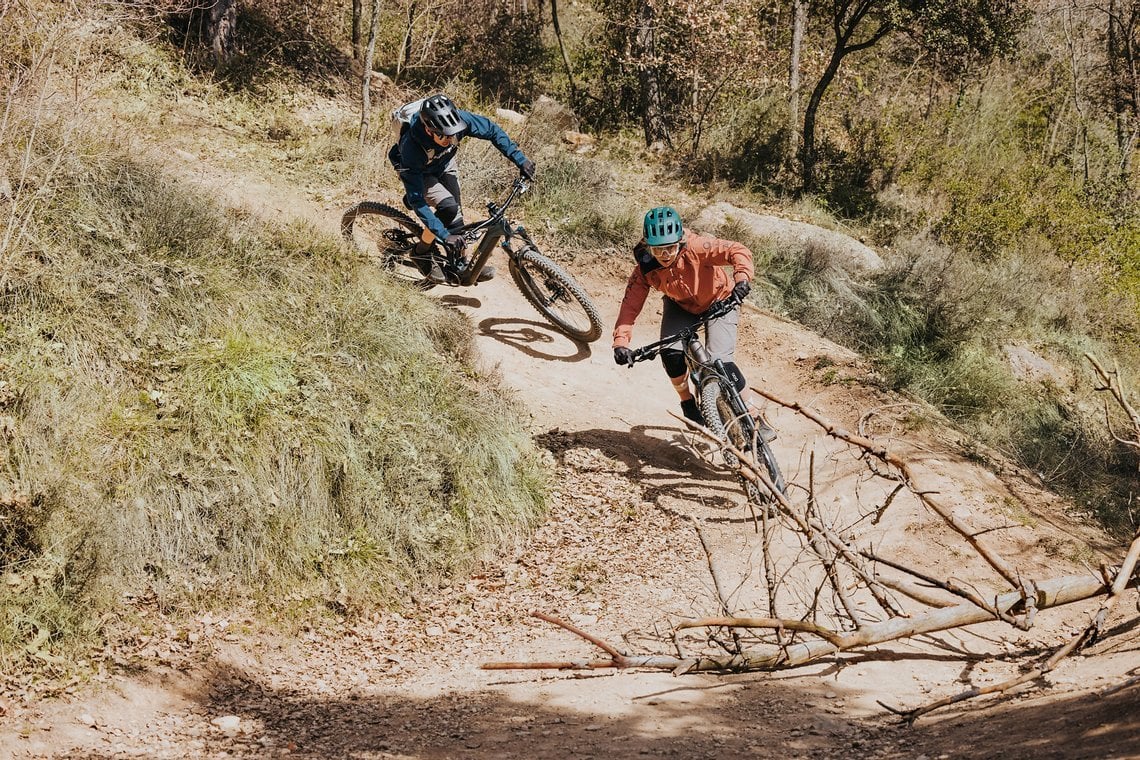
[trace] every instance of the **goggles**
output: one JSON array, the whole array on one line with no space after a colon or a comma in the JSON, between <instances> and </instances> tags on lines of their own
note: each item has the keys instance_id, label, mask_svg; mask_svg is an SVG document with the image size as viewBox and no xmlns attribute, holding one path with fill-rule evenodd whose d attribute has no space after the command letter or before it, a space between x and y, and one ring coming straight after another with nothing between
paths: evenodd
<instances>
[{"instance_id":1,"label":"goggles","mask_svg":"<svg viewBox=\"0 0 1140 760\"><path fill-rule=\"evenodd\" d=\"M679 253L681 244L679 241L674 243L666 245L652 245L648 246L651 254L659 261L672 261Z\"/></svg>"}]
</instances>

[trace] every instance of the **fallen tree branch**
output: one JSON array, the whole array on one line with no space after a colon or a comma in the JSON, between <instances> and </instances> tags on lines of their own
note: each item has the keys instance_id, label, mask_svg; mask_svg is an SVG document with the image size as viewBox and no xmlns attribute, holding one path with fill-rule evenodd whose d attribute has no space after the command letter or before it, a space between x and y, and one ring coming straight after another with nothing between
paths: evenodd
<instances>
[{"instance_id":1,"label":"fallen tree branch","mask_svg":"<svg viewBox=\"0 0 1140 760\"><path fill-rule=\"evenodd\" d=\"M616 668L623 667L612 659L611 660L589 661L562 661L540 662L505 662L485 663L480 666L482 670L505 670L544 669L578 670Z\"/></svg>"},{"instance_id":2,"label":"fallen tree branch","mask_svg":"<svg viewBox=\"0 0 1140 760\"><path fill-rule=\"evenodd\" d=\"M690 658L681 658L659 655L624 655L600 640L559 619L534 611L532 615L560 626L604 649L612 658L610 667L664 669L680 674L694 672L738 672L799 666L837 652L994 620L991 614L971 603L928 611L909 618L893 618L880 623L869 625L829 640L822 638L781 647L778 651L747 650L741 654L724 657L701 656ZM1090 576L1065 576L1037 583L1037 608L1046 609L1087 600L1110 591L1102 579ZM998 610L1006 611L1023 601L1020 591L1004 593L995 599ZM505 669L513 663L490 663L480 666L486 669ZM539 667L541 663L523 664L527 669ZM1132 578L1123 587L1134 587L1137 582Z\"/></svg>"},{"instance_id":3,"label":"fallen tree branch","mask_svg":"<svg viewBox=\"0 0 1140 760\"><path fill-rule=\"evenodd\" d=\"M949 526L965 538L980 556L1014 588L1020 587L1022 583L1019 573L994 550L983 542L973 528L954 515L951 509L932 496L937 492L921 488L909 463L888 451L885 447L873 440L850 432L827 420L814 410L797 402L789 402L765 390L753 387L752 391L777 404L795 411L817 424L829 435L861 449L898 470L914 494Z\"/></svg>"},{"instance_id":4,"label":"fallen tree branch","mask_svg":"<svg viewBox=\"0 0 1140 760\"><path fill-rule=\"evenodd\" d=\"M585 632L573 625L556 617L537 611L532 611L530 614L534 617L559 626L589 641L597 646L607 653L616 661L625 657L625 655L615 648L600 639Z\"/></svg>"},{"instance_id":5,"label":"fallen tree branch","mask_svg":"<svg viewBox=\"0 0 1140 760\"><path fill-rule=\"evenodd\" d=\"M775 631L786 630L805 632L816 635L825 640L839 646L843 639L843 635L831 630L806 621L768 618L713 617L681 622L676 626L677 630L705 627L758 628L771 629Z\"/></svg>"},{"instance_id":6,"label":"fallen tree branch","mask_svg":"<svg viewBox=\"0 0 1140 760\"><path fill-rule=\"evenodd\" d=\"M810 541L816 536L822 536L845 561L848 566L861 578L876 601L889 615L906 617L907 613L893 601L887 591L863 565L854 551L828 526L817 519L813 520L799 514L785 495L776 488L765 468L759 467L752 455L741 450L728 441L723 441L707 428L670 412L673 416L735 457L738 463L736 473L750 482L764 487L781 513L795 523L802 535ZM827 562L824 555L819 556Z\"/></svg>"},{"instance_id":7,"label":"fallen tree branch","mask_svg":"<svg viewBox=\"0 0 1140 760\"><path fill-rule=\"evenodd\" d=\"M903 717L909 725L919 717L942 707L991 693L1003 693L1018 686L1041 678L1056 667L1059 662L1074 651L1091 643L1099 636L1108 613L1122 594L1133 574L1140 551L1140 531L1133 541L1108 595L1101 605L1088 626L1069 642L1060 648L1041 665L1019 676L1000 683L971 689L908 711L900 710L878 702L885 708Z\"/></svg>"},{"instance_id":8,"label":"fallen tree branch","mask_svg":"<svg viewBox=\"0 0 1140 760\"><path fill-rule=\"evenodd\" d=\"M673 417L716 447L701 454L712 462L709 452L718 450L732 463L731 472L770 495L770 501L758 500L764 516L764 570L768 588L768 617L734 615L698 520L693 520L707 560L721 614L679 622L671 632L676 656L651 654L627 655L599 638L553 616L533 611L533 616L563 628L605 651L610 659L487 663L485 669L564 669L635 668L669 670L675 675L696 672L736 672L790 668L844 652L989 621L1000 621L1028 629L1038 611L1107 595L1089 626L1036 669L1007 682L971 690L907 712L883 706L911 721L931 710L984 694L1002 692L1041 677L1072 652L1096 639L1110 610L1125 588L1137 585L1133 574L1140 548L1139 534L1118 574L1061 577L1037 583L1025 577L982 539L990 530L977 530L956 515L948 500L927 484L931 477L875 440L846 431L800 403L789 403L761 389L753 389L758 395L807 417L832 437L864 452L862 459L869 467L880 461L890 469L880 473L897 482L879 509L863 513L856 526L872 514L876 525L904 486L964 539L1013 590L1000 593L951 578L941 580L857 548L853 526L834 528L830 511L816 509L814 451L808 468L807 502L793 505L786 495L776 489L766 469L752 455L678 414ZM796 604L807 604L808 613L777 614L775 568L768 550L768 518L774 517L801 542L789 571L809 569ZM698 655L683 650L678 632L700 628L711 629ZM906 612L895 599L894 592L918 602L925 606L920 612ZM889 616L889 620L859 607L866 604L868 592ZM899 571L884 578L874 562ZM829 585L833 593L827 609L822 593ZM736 646L729 645L720 629L728 629ZM759 631L741 639L740 629ZM756 492L748 486L750 510ZM945 593L963 601L946 600Z\"/></svg>"},{"instance_id":9,"label":"fallen tree branch","mask_svg":"<svg viewBox=\"0 0 1140 760\"><path fill-rule=\"evenodd\" d=\"M1118 684L1106 688L1098 694L1102 697L1109 696L1129 688L1140 682L1140 675L1133 676Z\"/></svg>"}]
</instances>

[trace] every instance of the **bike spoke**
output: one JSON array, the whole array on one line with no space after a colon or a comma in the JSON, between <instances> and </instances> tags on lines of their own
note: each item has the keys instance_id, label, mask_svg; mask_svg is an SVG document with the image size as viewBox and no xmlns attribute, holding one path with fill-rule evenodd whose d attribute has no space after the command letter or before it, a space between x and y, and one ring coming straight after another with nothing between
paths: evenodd
<instances>
[{"instance_id":1,"label":"bike spoke","mask_svg":"<svg viewBox=\"0 0 1140 760\"><path fill-rule=\"evenodd\" d=\"M419 232L414 222L403 213L382 204L365 202L352 209L342 221L342 233L362 250L375 256L378 263L395 277L415 287L426 290L434 286L425 276L426 267L416 261L414 255L419 239Z\"/></svg>"}]
</instances>

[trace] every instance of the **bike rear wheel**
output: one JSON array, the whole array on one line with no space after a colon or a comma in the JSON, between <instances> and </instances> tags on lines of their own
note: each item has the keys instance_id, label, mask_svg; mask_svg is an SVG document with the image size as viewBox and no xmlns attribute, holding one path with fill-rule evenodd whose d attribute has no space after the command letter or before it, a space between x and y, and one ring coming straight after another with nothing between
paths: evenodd
<instances>
[{"instance_id":1,"label":"bike rear wheel","mask_svg":"<svg viewBox=\"0 0 1140 760\"><path fill-rule=\"evenodd\" d=\"M353 206L344 213L341 222L341 235L358 249L372 255L370 245L374 245L381 266L398 279L406 282L422 290L427 290L435 286L434 282L425 276L430 264L430 254L418 265L412 257L424 226L397 208L377 202L363 201Z\"/></svg>"},{"instance_id":2,"label":"bike rear wheel","mask_svg":"<svg viewBox=\"0 0 1140 760\"><path fill-rule=\"evenodd\" d=\"M738 449L751 454L755 444L755 455L759 463L764 466L772 482L780 493L786 495L786 483L769 445L758 435L754 435L755 425L733 411L733 406L720 380L714 377L706 380L700 389L701 411L707 427L720 438L729 442ZM771 496L763 488L743 479L748 498L760 503L771 501ZM734 468L739 466L738 457L728 452L724 452L725 463Z\"/></svg>"},{"instance_id":3,"label":"bike rear wheel","mask_svg":"<svg viewBox=\"0 0 1140 760\"><path fill-rule=\"evenodd\" d=\"M602 323L598 309L580 285L564 269L528 245L510 257L509 269L514 281L526 299L559 330L573 339L587 343L598 339L602 333Z\"/></svg>"}]
</instances>

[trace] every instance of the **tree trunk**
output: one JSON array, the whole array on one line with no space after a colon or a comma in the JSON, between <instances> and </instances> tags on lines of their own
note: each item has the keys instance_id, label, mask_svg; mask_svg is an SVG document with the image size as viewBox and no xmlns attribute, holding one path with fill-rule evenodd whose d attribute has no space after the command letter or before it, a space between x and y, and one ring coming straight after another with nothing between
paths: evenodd
<instances>
[{"instance_id":1,"label":"tree trunk","mask_svg":"<svg viewBox=\"0 0 1140 760\"><path fill-rule=\"evenodd\" d=\"M1140 8L1136 2L1121 2L1109 0L1106 38L1108 67L1112 90L1111 97L1119 159L1119 176L1122 186L1129 187L1132 159L1140 129L1140 68L1135 40L1135 34Z\"/></svg>"},{"instance_id":2,"label":"tree trunk","mask_svg":"<svg viewBox=\"0 0 1140 760\"><path fill-rule=\"evenodd\" d=\"M577 94L571 64L562 37L558 15L557 4L557 0L551 0L551 15L552 23L566 72L569 90L571 106L577 108Z\"/></svg>"},{"instance_id":3,"label":"tree trunk","mask_svg":"<svg viewBox=\"0 0 1140 760\"><path fill-rule=\"evenodd\" d=\"M635 60L639 61L638 76L640 103L644 137L647 147L663 140L667 145L672 145L669 129L663 115L662 98L657 64L654 55L655 39L653 11L649 4L644 3L639 6L635 39Z\"/></svg>"},{"instance_id":4,"label":"tree trunk","mask_svg":"<svg viewBox=\"0 0 1140 760\"><path fill-rule=\"evenodd\" d=\"M363 148L368 134L371 103L370 92L374 53L378 27L378 20L380 8L380 0L372 0L371 7L371 19L362 77L362 116L359 137L359 145Z\"/></svg>"},{"instance_id":5,"label":"tree trunk","mask_svg":"<svg viewBox=\"0 0 1140 760\"><path fill-rule=\"evenodd\" d=\"M357 61L361 60L362 56L362 0L352 0L351 38L351 42L353 54L353 59Z\"/></svg>"},{"instance_id":6,"label":"tree trunk","mask_svg":"<svg viewBox=\"0 0 1140 760\"><path fill-rule=\"evenodd\" d=\"M803 143L802 192L815 191L817 181L816 166L818 159L815 134L817 113L823 96L838 72L843 59L848 55L873 46L893 29L892 21L888 20L880 21L877 29L859 42L851 43L863 21L875 7L876 0L857 0L853 2L840 2L831 21L836 39L830 60L811 94L804 118Z\"/></svg>"},{"instance_id":7,"label":"tree trunk","mask_svg":"<svg viewBox=\"0 0 1140 760\"><path fill-rule=\"evenodd\" d=\"M785 152L786 167L793 169L800 146L799 117L800 81L800 61L802 42L807 16L807 0L793 0L792 35L789 63L789 91L788 104L789 108L788 137Z\"/></svg>"},{"instance_id":8,"label":"tree trunk","mask_svg":"<svg viewBox=\"0 0 1140 760\"><path fill-rule=\"evenodd\" d=\"M412 52L412 44L415 18L417 7L417 0L411 0L408 6L405 24L404 35L399 58L396 68L396 76L397 82L401 78L410 60Z\"/></svg>"},{"instance_id":9,"label":"tree trunk","mask_svg":"<svg viewBox=\"0 0 1140 760\"><path fill-rule=\"evenodd\" d=\"M833 80L840 66L843 54L841 48L837 47L824 71L812 92L804 116L802 168L802 192L813 192L816 186L816 174L817 152L815 135L817 114L823 95Z\"/></svg>"},{"instance_id":10,"label":"tree trunk","mask_svg":"<svg viewBox=\"0 0 1140 760\"><path fill-rule=\"evenodd\" d=\"M207 30L207 36L214 55L215 65L220 65L229 60L235 48L237 9L237 0L217 0L210 8Z\"/></svg>"},{"instance_id":11,"label":"tree trunk","mask_svg":"<svg viewBox=\"0 0 1140 760\"><path fill-rule=\"evenodd\" d=\"M1090 167L1088 129L1088 120L1082 99L1081 90L1081 71L1078 59L1075 26L1076 22L1074 17L1077 12L1077 4L1074 0L1063 10L1062 21L1066 39L1072 82L1072 98L1075 111L1078 117L1078 132L1080 139L1082 158L1082 187L1088 188L1090 178Z\"/></svg>"}]
</instances>

